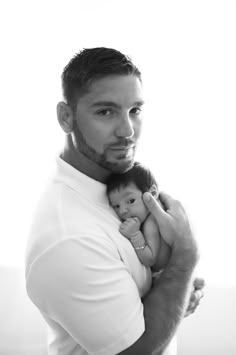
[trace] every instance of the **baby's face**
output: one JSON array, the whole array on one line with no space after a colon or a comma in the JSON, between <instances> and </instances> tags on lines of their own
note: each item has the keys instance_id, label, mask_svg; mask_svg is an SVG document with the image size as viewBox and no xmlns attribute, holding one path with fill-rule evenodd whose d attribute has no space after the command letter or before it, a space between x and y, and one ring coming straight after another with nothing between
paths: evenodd
<instances>
[{"instance_id":1,"label":"baby's face","mask_svg":"<svg viewBox=\"0 0 236 355\"><path fill-rule=\"evenodd\" d=\"M130 217L138 217L142 224L146 218L148 214L148 210L145 205L142 199L142 193L137 187L134 183L130 183L124 187L122 186L117 190L112 191L109 195L110 204L114 209L119 217L123 221Z\"/></svg>"}]
</instances>

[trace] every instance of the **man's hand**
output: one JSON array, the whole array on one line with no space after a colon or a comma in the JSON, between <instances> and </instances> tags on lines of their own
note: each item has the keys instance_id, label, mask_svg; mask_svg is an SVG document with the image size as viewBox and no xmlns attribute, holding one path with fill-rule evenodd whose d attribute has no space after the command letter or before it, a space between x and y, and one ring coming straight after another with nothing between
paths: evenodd
<instances>
[{"instance_id":1,"label":"man's hand","mask_svg":"<svg viewBox=\"0 0 236 355\"><path fill-rule=\"evenodd\" d=\"M127 218L120 226L120 231L125 237L129 239L133 236L139 231L140 227L140 222L138 218L136 217L132 217L134 218Z\"/></svg>"},{"instance_id":2,"label":"man's hand","mask_svg":"<svg viewBox=\"0 0 236 355\"><path fill-rule=\"evenodd\" d=\"M168 195L164 193L160 193L159 198L164 207L164 210L160 204L151 194L146 192L143 196L144 202L154 218L159 228L160 233L165 242L171 246L173 252L176 251L181 254L184 253L189 256L190 261L194 264L196 264L198 257L198 249L197 244L192 233L189 221L185 211L180 202L174 199Z\"/></svg>"},{"instance_id":3,"label":"man's hand","mask_svg":"<svg viewBox=\"0 0 236 355\"><path fill-rule=\"evenodd\" d=\"M203 289L205 286L205 281L201 278L195 278L193 285L193 290L191 293L191 294L188 307L186 311L185 316L186 317L193 313L195 311L199 304L201 299L204 295Z\"/></svg>"}]
</instances>

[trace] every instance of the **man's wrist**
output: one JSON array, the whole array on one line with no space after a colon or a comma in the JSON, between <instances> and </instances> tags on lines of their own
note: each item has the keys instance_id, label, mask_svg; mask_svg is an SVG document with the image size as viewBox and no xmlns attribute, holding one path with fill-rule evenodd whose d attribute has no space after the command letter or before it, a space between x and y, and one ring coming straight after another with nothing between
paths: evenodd
<instances>
[{"instance_id":1,"label":"man's wrist","mask_svg":"<svg viewBox=\"0 0 236 355\"><path fill-rule=\"evenodd\" d=\"M190 243L183 245L173 245L170 262L171 261L172 261L174 265L178 268L183 271L187 271L193 269L197 264L199 260L199 252L198 247L195 241L193 239Z\"/></svg>"}]
</instances>

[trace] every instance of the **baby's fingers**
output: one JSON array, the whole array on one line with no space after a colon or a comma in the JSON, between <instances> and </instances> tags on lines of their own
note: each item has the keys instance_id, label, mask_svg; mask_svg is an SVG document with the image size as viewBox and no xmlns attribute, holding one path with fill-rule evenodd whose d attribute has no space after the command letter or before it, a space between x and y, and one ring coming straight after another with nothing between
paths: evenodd
<instances>
[{"instance_id":1,"label":"baby's fingers","mask_svg":"<svg viewBox=\"0 0 236 355\"><path fill-rule=\"evenodd\" d=\"M140 222L138 217L133 217L133 220L137 223L139 224Z\"/></svg>"}]
</instances>

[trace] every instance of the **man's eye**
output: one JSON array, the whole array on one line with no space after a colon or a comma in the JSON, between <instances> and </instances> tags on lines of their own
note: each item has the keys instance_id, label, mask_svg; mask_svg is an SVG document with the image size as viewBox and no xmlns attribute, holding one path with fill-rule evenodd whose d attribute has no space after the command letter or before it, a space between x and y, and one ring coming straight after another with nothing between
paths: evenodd
<instances>
[{"instance_id":1,"label":"man's eye","mask_svg":"<svg viewBox=\"0 0 236 355\"><path fill-rule=\"evenodd\" d=\"M129 204L133 204L135 201L135 199L133 198L129 200Z\"/></svg>"},{"instance_id":2,"label":"man's eye","mask_svg":"<svg viewBox=\"0 0 236 355\"><path fill-rule=\"evenodd\" d=\"M139 116L141 115L142 111L139 107L135 107L137 108L132 108L130 112L132 115Z\"/></svg>"},{"instance_id":3,"label":"man's eye","mask_svg":"<svg viewBox=\"0 0 236 355\"><path fill-rule=\"evenodd\" d=\"M110 109L104 109L97 112L97 114L101 116L110 116L112 114L112 110Z\"/></svg>"}]
</instances>

